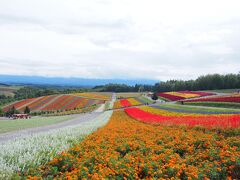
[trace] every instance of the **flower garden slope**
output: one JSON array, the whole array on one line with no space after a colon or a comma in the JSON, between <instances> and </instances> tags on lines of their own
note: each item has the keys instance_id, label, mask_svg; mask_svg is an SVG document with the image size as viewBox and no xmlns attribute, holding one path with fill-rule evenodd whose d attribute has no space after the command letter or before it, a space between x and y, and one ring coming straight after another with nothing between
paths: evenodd
<instances>
[{"instance_id":1,"label":"flower garden slope","mask_svg":"<svg viewBox=\"0 0 240 180\"><path fill-rule=\"evenodd\" d=\"M139 108L131 108L125 109L125 111L129 116L142 122L155 124L168 125L185 125L191 127L198 126L202 126L208 128L221 128L225 129L230 128L240 128L240 115L198 115L182 113L177 113L161 110L155 108L147 107L143 107Z\"/></svg>"},{"instance_id":2,"label":"flower garden slope","mask_svg":"<svg viewBox=\"0 0 240 180\"><path fill-rule=\"evenodd\" d=\"M186 100L183 102L229 102L236 103L240 103L240 94L232 94L234 95L221 96L215 97L204 98L198 99Z\"/></svg>"},{"instance_id":3,"label":"flower garden slope","mask_svg":"<svg viewBox=\"0 0 240 180\"><path fill-rule=\"evenodd\" d=\"M80 141L88 134L92 133L98 128L104 126L108 121L113 111L109 111L104 113L95 119L76 126L71 126L57 130L53 130L49 132L45 133L41 133L24 138L19 138L0 145L0 179L14 179L14 175L17 173L21 173L20 174L29 172L30 168L32 168L46 163L53 158L59 153L67 149Z\"/></svg>"},{"instance_id":4,"label":"flower garden slope","mask_svg":"<svg viewBox=\"0 0 240 180\"><path fill-rule=\"evenodd\" d=\"M48 111L67 111L72 110L79 109L92 106L93 105L100 104L104 103L104 100L94 99L90 99L76 96L72 95L52 95L50 96L45 96L36 98L28 99L23 100L12 104L8 106L7 106L3 109L5 112L9 110L9 108L14 107L22 113L27 105L30 108L31 112Z\"/></svg>"},{"instance_id":5,"label":"flower garden slope","mask_svg":"<svg viewBox=\"0 0 240 180\"><path fill-rule=\"evenodd\" d=\"M214 95L214 93L203 92L195 91L177 91L175 92L168 92L158 93L157 95L163 98L173 101L177 101L190 98L194 98L198 97L209 96Z\"/></svg>"},{"instance_id":6,"label":"flower garden slope","mask_svg":"<svg viewBox=\"0 0 240 180\"><path fill-rule=\"evenodd\" d=\"M29 173L32 177L36 176L42 178L50 179L54 178L59 179L129 179L202 179L233 179L239 177L239 171L237 171L239 161L240 153L235 144L240 143L237 137L226 138L220 134L216 134L212 132L204 133L200 131L184 127L172 127L154 126L136 121L128 116L122 111L115 111L112 116L108 124L94 133L88 136L85 140L59 155L47 164Z\"/></svg>"}]
</instances>

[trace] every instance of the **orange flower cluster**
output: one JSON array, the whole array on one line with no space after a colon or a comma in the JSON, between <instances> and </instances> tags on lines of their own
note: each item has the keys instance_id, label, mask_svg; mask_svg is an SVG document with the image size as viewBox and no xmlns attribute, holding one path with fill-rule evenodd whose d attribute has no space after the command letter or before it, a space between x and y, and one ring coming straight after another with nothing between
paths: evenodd
<instances>
[{"instance_id":1,"label":"orange flower cluster","mask_svg":"<svg viewBox=\"0 0 240 180\"><path fill-rule=\"evenodd\" d=\"M211 131L204 132L200 130L177 126L170 127L168 126L154 126L149 124L145 124L135 120L126 115L124 111L115 111L112 116L108 124L91 135L79 144L62 153L47 164L36 170L32 170L28 171L29 179L37 178L58 179L85 179L149 179L153 178L160 179L168 179L172 178L183 179L232 179L240 177L239 170L240 153L239 146L240 141L238 137L224 137L223 134L217 134Z\"/></svg>"}]
</instances>

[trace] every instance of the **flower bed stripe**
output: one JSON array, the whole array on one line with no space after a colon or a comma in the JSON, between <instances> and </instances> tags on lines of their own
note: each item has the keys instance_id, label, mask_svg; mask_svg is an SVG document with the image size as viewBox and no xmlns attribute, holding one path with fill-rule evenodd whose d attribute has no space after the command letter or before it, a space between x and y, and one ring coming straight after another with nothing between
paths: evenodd
<instances>
[{"instance_id":1,"label":"flower bed stripe","mask_svg":"<svg viewBox=\"0 0 240 180\"><path fill-rule=\"evenodd\" d=\"M220 128L239 128L240 126L240 115L219 115L191 116L168 116L158 115L147 112L144 111L137 108L129 108L124 110L126 113L133 118L146 123L157 123L167 125L187 125L191 127L196 126L203 126L209 128L217 127Z\"/></svg>"}]
</instances>

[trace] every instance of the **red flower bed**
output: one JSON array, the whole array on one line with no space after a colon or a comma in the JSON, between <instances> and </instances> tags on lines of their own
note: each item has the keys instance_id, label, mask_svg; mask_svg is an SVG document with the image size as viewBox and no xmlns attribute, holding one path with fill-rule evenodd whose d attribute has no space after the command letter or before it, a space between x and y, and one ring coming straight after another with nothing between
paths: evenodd
<instances>
[{"instance_id":1,"label":"red flower bed","mask_svg":"<svg viewBox=\"0 0 240 180\"><path fill-rule=\"evenodd\" d=\"M212 115L196 116L192 115L186 116L165 116L153 114L144 111L137 108L129 108L124 110L126 113L133 118L146 123L154 123L166 125L187 125L191 127L199 125L202 126L209 128L217 127L224 128L236 128L240 127L240 115Z\"/></svg>"},{"instance_id":2,"label":"red flower bed","mask_svg":"<svg viewBox=\"0 0 240 180\"><path fill-rule=\"evenodd\" d=\"M205 98L190 100L186 100L183 102L229 102L240 103L240 96L229 96L227 97L215 97Z\"/></svg>"},{"instance_id":3,"label":"red flower bed","mask_svg":"<svg viewBox=\"0 0 240 180\"><path fill-rule=\"evenodd\" d=\"M180 100L185 99L184 97L176 96L168 94L163 93L159 93L156 95L167 99L168 99L172 101L176 101Z\"/></svg>"},{"instance_id":4,"label":"red flower bed","mask_svg":"<svg viewBox=\"0 0 240 180\"><path fill-rule=\"evenodd\" d=\"M14 106L16 109L21 108L23 106L25 106L23 105L31 102L35 100L37 98L32 98L30 99L26 99L15 103L5 107L3 110L5 113L7 111Z\"/></svg>"},{"instance_id":5,"label":"red flower bed","mask_svg":"<svg viewBox=\"0 0 240 180\"><path fill-rule=\"evenodd\" d=\"M56 97L56 95L53 95L49 96L45 96L39 100L34 102L29 105L30 110L33 111L39 111L42 106L52 100Z\"/></svg>"},{"instance_id":6,"label":"red flower bed","mask_svg":"<svg viewBox=\"0 0 240 180\"><path fill-rule=\"evenodd\" d=\"M162 92L164 93L158 93L157 95L164 98L168 99L172 101L177 101L186 99L186 97L173 95L174 94L166 94L166 92ZM195 94L199 96L197 97L200 97L214 95L214 93L203 92L195 91L176 91L177 93L188 94Z\"/></svg>"},{"instance_id":7,"label":"red flower bed","mask_svg":"<svg viewBox=\"0 0 240 180\"><path fill-rule=\"evenodd\" d=\"M74 98L74 96L68 95L62 95L64 96L59 96L56 100L52 102L48 105L45 107L40 110L42 110L46 111L47 110L60 110L62 107L63 106L72 99Z\"/></svg>"},{"instance_id":8,"label":"red flower bed","mask_svg":"<svg viewBox=\"0 0 240 180\"><path fill-rule=\"evenodd\" d=\"M121 105L124 107L132 106L131 105L131 104L127 99L124 99L120 100Z\"/></svg>"}]
</instances>

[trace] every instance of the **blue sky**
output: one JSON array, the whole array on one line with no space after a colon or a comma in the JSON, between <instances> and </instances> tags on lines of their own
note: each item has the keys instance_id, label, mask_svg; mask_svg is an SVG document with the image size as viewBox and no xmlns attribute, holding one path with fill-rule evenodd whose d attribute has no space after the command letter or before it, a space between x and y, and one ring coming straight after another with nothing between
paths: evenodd
<instances>
[{"instance_id":1,"label":"blue sky","mask_svg":"<svg viewBox=\"0 0 240 180\"><path fill-rule=\"evenodd\" d=\"M93 0L89 1L77 0L10 0L0 0L0 74L27 75L93 78L128 78L133 79L140 78L164 80L171 79L191 79L203 74L212 73L237 73L240 69L240 0L198 0L172 0L168 1L158 0Z\"/></svg>"}]
</instances>

